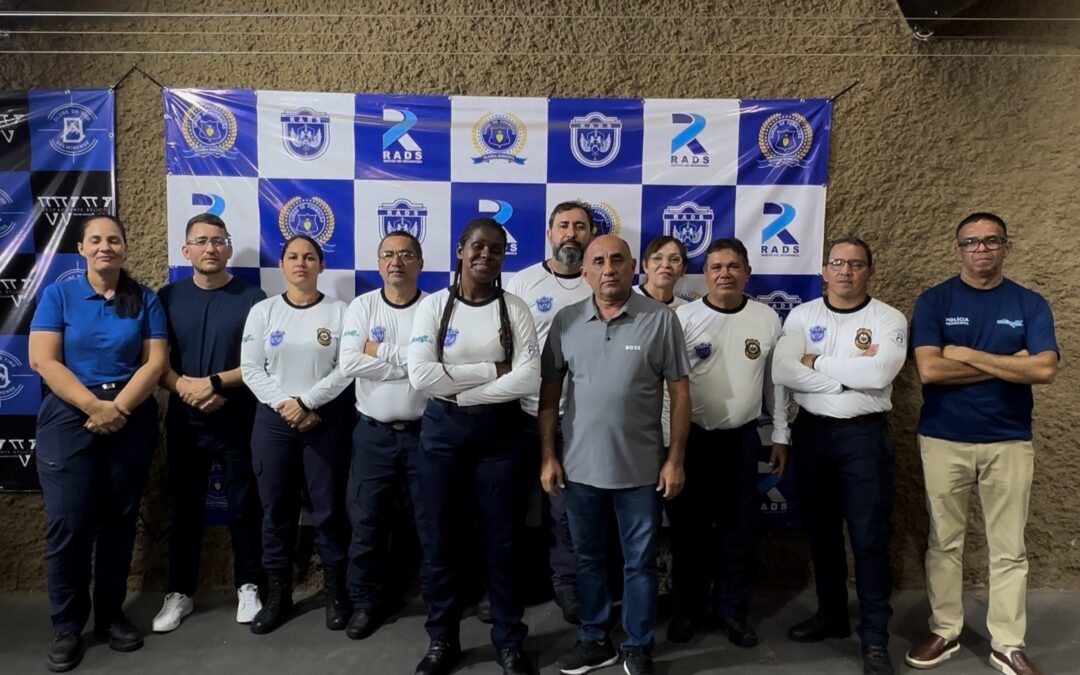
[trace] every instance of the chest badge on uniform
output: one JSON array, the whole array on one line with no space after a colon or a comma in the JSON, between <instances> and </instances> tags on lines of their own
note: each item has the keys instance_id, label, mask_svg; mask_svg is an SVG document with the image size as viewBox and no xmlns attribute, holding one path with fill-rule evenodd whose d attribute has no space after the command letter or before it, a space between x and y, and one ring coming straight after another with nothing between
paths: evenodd
<instances>
[{"instance_id":1,"label":"chest badge on uniform","mask_svg":"<svg viewBox=\"0 0 1080 675\"><path fill-rule=\"evenodd\" d=\"M383 326L376 326L371 329L370 335L372 341L376 342L381 343L385 340L386 328Z\"/></svg>"},{"instance_id":2,"label":"chest badge on uniform","mask_svg":"<svg viewBox=\"0 0 1080 675\"><path fill-rule=\"evenodd\" d=\"M284 331L277 330L272 332L269 337L269 344L274 347L279 346L282 342L285 334Z\"/></svg>"},{"instance_id":3,"label":"chest badge on uniform","mask_svg":"<svg viewBox=\"0 0 1080 675\"><path fill-rule=\"evenodd\" d=\"M548 296L538 297L536 301L536 306L539 312L543 313L547 313L552 309L553 303L553 298Z\"/></svg>"},{"instance_id":4,"label":"chest badge on uniform","mask_svg":"<svg viewBox=\"0 0 1080 675\"><path fill-rule=\"evenodd\" d=\"M750 338L745 340L745 347L744 352L746 357L752 360L755 360L759 358L761 354L760 342L756 339Z\"/></svg>"},{"instance_id":5,"label":"chest badge on uniform","mask_svg":"<svg viewBox=\"0 0 1080 675\"><path fill-rule=\"evenodd\" d=\"M711 343L707 342L703 342L695 345L694 348L695 353L701 360L707 359L711 355L712 347Z\"/></svg>"},{"instance_id":6,"label":"chest badge on uniform","mask_svg":"<svg viewBox=\"0 0 1080 675\"><path fill-rule=\"evenodd\" d=\"M318 328L316 333L318 344L325 347L331 345L331 334L330 330L324 327Z\"/></svg>"},{"instance_id":7,"label":"chest badge on uniform","mask_svg":"<svg viewBox=\"0 0 1080 675\"><path fill-rule=\"evenodd\" d=\"M809 335L812 342L817 343L821 342L825 336L826 330L825 326L819 325L814 325L809 330Z\"/></svg>"},{"instance_id":8,"label":"chest badge on uniform","mask_svg":"<svg viewBox=\"0 0 1080 675\"><path fill-rule=\"evenodd\" d=\"M856 347L861 350L866 350L872 345L872 330L865 328L859 328L856 333L854 341Z\"/></svg>"},{"instance_id":9,"label":"chest badge on uniform","mask_svg":"<svg viewBox=\"0 0 1080 675\"><path fill-rule=\"evenodd\" d=\"M459 332L457 329L451 328L447 328L443 343L445 349L446 348L452 346L456 342Z\"/></svg>"}]
</instances>

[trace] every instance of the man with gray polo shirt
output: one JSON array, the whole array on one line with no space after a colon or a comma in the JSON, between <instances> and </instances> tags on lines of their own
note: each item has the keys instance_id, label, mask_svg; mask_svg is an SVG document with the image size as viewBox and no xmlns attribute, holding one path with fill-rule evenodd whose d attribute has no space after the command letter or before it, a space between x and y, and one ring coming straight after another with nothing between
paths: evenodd
<instances>
[{"instance_id":1,"label":"man with gray polo shirt","mask_svg":"<svg viewBox=\"0 0 1080 675\"><path fill-rule=\"evenodd\" d=\"M658 588L656 552L661 518L660 495L669 500L679 493L684 482L683 457L690 419L689 364L682 331L675 316L665 305L631 292L631 281L636 264L625 241L611 235L596 238L586 250L583 274L593 291L593 297L566 307L554 318L543 353L539 416L542 453L541 484L549 495L564 489L571 533L575 546L581 617L577 643L557 664L562 674L577 675L619 661L606 630L612 603L607 584L605 538L609 508L615 510L624 562L623 627L628 637L621 647L628 675L651 675ZM665 381L671 397L670 446L665 458L660 411ZM568 388L562 425L564 453L561 465L555 451L556 428L564 379Z\"/></svg>"}]
</instances>

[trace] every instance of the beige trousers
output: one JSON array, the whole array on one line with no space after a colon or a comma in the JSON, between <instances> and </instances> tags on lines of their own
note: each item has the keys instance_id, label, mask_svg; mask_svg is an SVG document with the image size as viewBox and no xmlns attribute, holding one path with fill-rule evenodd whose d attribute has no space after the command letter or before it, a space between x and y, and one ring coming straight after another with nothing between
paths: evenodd
<instances>
[{"instance_id":1,"label":"beige trousers","mask_svg":"<svg viewBox=\"0 0 1080 675\"><path fill-rule=\"evenodd\" d=\"M932 613L929 623L931 631L950 641L959 637L963 624L962 592L963 586L962 558L971 488L976 485L985 518L989 557L989 601L987 624L994 651L1023 647L1026 628L1026 594L1028 565L1024 536L1028 516L1033 472L1034 446L1028 441L1013 441L981 444L953 442L919 435L918 439L923 463L930 524L925 566L928 592Z\"/></svg>"}]
</instances>

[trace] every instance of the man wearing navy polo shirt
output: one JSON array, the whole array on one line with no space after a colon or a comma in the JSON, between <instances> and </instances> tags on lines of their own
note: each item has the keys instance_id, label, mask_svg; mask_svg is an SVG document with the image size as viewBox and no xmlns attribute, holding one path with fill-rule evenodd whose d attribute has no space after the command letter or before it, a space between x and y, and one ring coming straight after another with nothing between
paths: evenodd
<instances>
[{"instance_id":1,"label":"man wearing navy polo shirt","mask_svg":"<svg viewBox=\"0 0 1080 675\"><path fill-rule=\"evenodd\" d=\"M930 531L925 563L931 613L928 637L908 652L906 662L914 668L933 668L956 653L962 626L963 548L971 487L977 487L985 516L989 554L989 602L987 624L991 637L990 665L1009 675L1037 675L1039 671L1023 653L1026 618L1027 559L1024 538L1033 473L1032 421L1032 384L1050 384L1055 377L1059 356L1050 307L1041 295L1003 277L1003 264L1011 248L1004 221L992 213L974 213L957 226L955 249L960 261L960 274L924 292L917 300L912 321L912 343L924 398L918 429L930 518Z\"/></svg>"}]
</instances>

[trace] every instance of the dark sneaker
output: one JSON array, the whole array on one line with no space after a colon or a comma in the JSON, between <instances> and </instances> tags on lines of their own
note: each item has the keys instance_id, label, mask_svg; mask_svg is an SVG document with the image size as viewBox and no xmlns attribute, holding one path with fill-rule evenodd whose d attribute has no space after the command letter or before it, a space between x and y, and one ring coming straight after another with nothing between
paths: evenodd
<instances>
[{"instance_id":1,"label":"dark sneaker","mask_svg":"<svg viewBox=\"0 0 1080 675\"><path fill-rule=\"evenodd\" d=\"M582 675L593 670L616 664L619 660L619 655L612 645L609 637L596 642L578 640L572 649L557 660L556 666L563 675Z\"/></svg>"},{"instance_id":2,"label":"dark sneaker","mask_svg":"<svg viewBox=\"0 0 1080 675\"><path fill-rule=\"evenodd\" d=\"M497 661L502 669L503 675L538 675L537 671L523 649L520 647L500 650L497 656Z\"/></svg>"},{"instance_id":3,"label":"dark sneaker","mask_svg":"<svg viewBox=\"0 0 1080 675\"><path fill-rule=\"evenodd\" d=\"M926 639L911 648L905 656L905 661L910 667L918 669L929 669L937 666L951 658L960 648L958 641L950 641L932 632Z\"/></svg>"},{"instance_id":4,"label":"dark sneaker","mask_svg":"<svg viewBox=\"0 0 1080 675\"><path fill-rule=\"evenodd\" d=\"M894 675L894 670L889 657L887 649L881 646L868 646L863 651L863 671L864 675Z\"/></svg>"},{"instance_id":5,"label":"dark sneaker","mask_svg":"<svg viewBox=\"0 0 1080 675\"><path fill-rule=\"evenodd\" d=\"M444 638L436 638L431 641L427 652L416 668L415 675L449 675L461 658L462 654L459 644L452 644Z\"/></svg>"},{"instance_id":6,"label":"dark sneaker","mask_svg":"<svg viewBox=\"0 0 1080 675\"><path fill-rule=\"evenodd\" d=\"M654 675L656 673L651 655L641 648L629 648L624 651L624 659L623 668L626 675Z\"/></svg>"},{"instance_id":7,"label":"dark sneaker","mask_svg":"<svg viewBox=\"0 0 1080 675\"><path fill-rule=\"evenodd\" d=\"M59 633L54 636L48 650L47 657L47 668L53 672L66 672L76 667L81 661L83 654L83 644L80 635L73 633Z\"/></svg>"},{"instance_id":8,"label":"dark sneaker","mask_svg":"<svg viewBox=\"0 0 1080 675\"><path fill-rule=\"evenodd\" d=\"M562 611L564 620L569 624L577 626L580 622L580 604L576 589L570 588L566 589L556 590L554 599L556 604Z\"/></svg>"}]
</instances>

